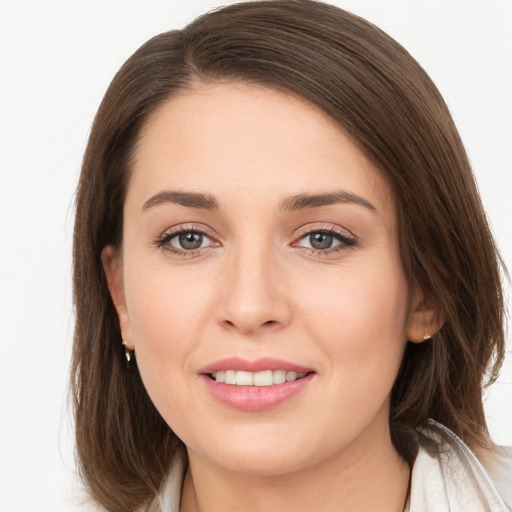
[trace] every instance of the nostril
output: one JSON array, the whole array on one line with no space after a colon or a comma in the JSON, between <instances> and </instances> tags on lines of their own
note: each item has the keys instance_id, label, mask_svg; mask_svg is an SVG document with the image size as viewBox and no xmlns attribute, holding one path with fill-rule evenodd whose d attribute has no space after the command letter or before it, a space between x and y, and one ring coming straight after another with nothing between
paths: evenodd
<instances>
[{"instance_id":1,"label":"nostril","mask_svg":"<svg viewBox=\"0 0 512 512\"><path fill-rule=\"evenodd\" d=\"M264 318L258 317L254 314L247 314L245 315L240 315L236 318L223 318L221 325L228 330L233 330L233 329L245 334L253 334L260 329L265 330L277 328L281 324L280 320L270 319L272 320L264 320ZM271 315L266 315L267 319Z\"/></svg>"}]
</instances>

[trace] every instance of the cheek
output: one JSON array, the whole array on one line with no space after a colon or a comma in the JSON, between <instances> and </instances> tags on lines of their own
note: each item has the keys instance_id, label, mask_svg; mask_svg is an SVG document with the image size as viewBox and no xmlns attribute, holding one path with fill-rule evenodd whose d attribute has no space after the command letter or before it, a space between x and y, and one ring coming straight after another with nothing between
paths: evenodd
<instances>
[{"instance_id":1,"label":"cheek","mask_svg":"<svg viewBox=\"0 0 512 512\"><path fill-rule=\"evenodd\" d=\"M211 308L214 301L211 294L212 287L200 286L200 278L191 278L191 272L170 272L168 267L158 265L154 267L147 265L141 273L135 265L133 273L129 267L125 272L127 302L133 336L136 359L145 386L156 407L166 419L174 415L173 409L179 405L181 397L186 395L189 381L180 377L191 374L192 356L209 325L208 323L212 317Z\"/></svg>"},{"instance_id":2,"label":"cheek","mask_svg":"<svg viewBox=\"0 0 512 512\"><path fill-rule=\"evenodd\" d=\"M310 317L322 317L327 326L341 316L348 326L362 322L367 322L371 317L375 318L372 324L360 325L362 333L376 325L387 324L391 326L405 325L407 313L408 286L403 271L399 265L384 261L379 264L367 264L363 261L345 268L338 272L336 270L324 276L314 276L313 280L308 280L300 294L306 308L313 308Z\"/></svg>"},{"instance_id":3,"label":"cheek","mask_svg":"<svg viewBox=\"0 0 512 512\"><path fill-rule=\"evenodd\" d=\"M186 282L174 276L169 276L167 272L148 271L139 279L133 279L127 290L127 298L132 326L136 360L143 383L154 405L169 426L176 432L188 432L191 427L184 412L190 408L190 397L193 392L194 381L190 379L192 364L192 357L205 328L205 317L209 310L209 297L202 291L198 291L190 281Z\"/></svg>"},{"instance_id":4,"label":"cheek","mask_svg":"<svg viewBox=\"0 0 512 512\"><path fill-rule=\"evenodd\" d=\"M325 280L318 280L308 293L302 293L305 328L311 330L313 335L323 346L324 352L330 356L333 372L337 371L340 376L350 374L357 381L372 386L375 381L375 372L388 382L394 380L400 364L402 354L406 341L406 330L408 306L408 286L401 266L393 259L377 258L374 264L355 265L339 275Z\"/></svg>"},{"instance_id":5,"label":"cheek","mask_svg":"<svg viewBox=\"0 0 512 512\"><path fill-rule=\"evenodd\" d=\"M375 267L364 265L351 267L349 271L327 280L318 279L308 293L302 293L302 330L306 331L323 353L322 400L315 404L315 417L329 419L316 426L322 433L323 439L330 439L334 443L347 443L370 425L376 417L388 418L387 409L391 390L399 369L406 340L406 329L408 298L408 286L400 266L386 262Z\"/></svg>"},{"instance_id":6,"label":"cheek","mask_svg":"<svg viewBox=\"0 0 512 512\"><path fill-rule=\"evenodd\" d=\"M177 351L185 349L197 337L198 331L204 329L204 319L210 310L212 301L211 295L207 287L202 287L190 277L190 273L184 276L176 272L172 273L164 269L159 270L148 270L142 274L132 276L129 280L130 284L126 289L127 302L134 335L135 350L150 349L155 352L162 351Z\"/></svg>"}]
</instances>

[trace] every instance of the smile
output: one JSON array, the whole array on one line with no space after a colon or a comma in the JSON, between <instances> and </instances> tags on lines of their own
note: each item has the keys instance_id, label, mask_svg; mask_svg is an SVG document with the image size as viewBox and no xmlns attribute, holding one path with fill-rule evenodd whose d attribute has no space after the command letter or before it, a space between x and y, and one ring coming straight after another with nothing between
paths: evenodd
<instances>
[{"instance_id":1,"label":"smile","mask_svg":"<svg viewBox=\"0 0 512 512\"><path fill-rule=\"evenodd\" d=\"M278 370L269 370L254 372L235 370L228 370L226 371L220 371L210 374L210 377L218 383L224 383L229 385L242 386L252 386L263 387L281 384L288 382L292 382L305 377L306 373L298 373L294 371Z\"/></svg>"},{"instance_id":2,"label":"smile","mask_svg":"<svg viewBox=\"0 0 512 512\"><path fill-rule=\"evenodd\" d=\"M269 358L263 358L253 361L235 357L211 363L200 370L200 374L210 396L225 406L243 411L262 411L272 409L304 392L316 379L317 375L315 369L279 359Z\"/></svg>"}]
</instances>

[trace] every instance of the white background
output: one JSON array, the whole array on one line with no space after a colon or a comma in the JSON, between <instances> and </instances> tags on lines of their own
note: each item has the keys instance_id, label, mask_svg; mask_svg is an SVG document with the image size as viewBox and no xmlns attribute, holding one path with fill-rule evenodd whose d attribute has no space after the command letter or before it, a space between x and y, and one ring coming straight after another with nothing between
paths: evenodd
<instances>
[{"instance_id":1,"label":"white background","mask_svg":"<svg viewBox=\"0 0 512 512\"><path fill-rule=\"evenodd\" d=\"M107 85L122 62L148 38L161 31L180 27L204 11L223 2L212 0L129 1L125 0L0 0L0 512L56 512L73 510L73 448L66 392L73 325L71 298L71 248L74 190L91 122ZM402 0L340 0L334 3L368 18L402 43L429 72L448 102L471 157L486 208L505 261L512 268L512 211L510 193L512 186L512 0ZM512 445L512 358L510 354L500 381L491 388L486 399L487 413L492 433L498 442Z\"/></svg>"}]
</instances>

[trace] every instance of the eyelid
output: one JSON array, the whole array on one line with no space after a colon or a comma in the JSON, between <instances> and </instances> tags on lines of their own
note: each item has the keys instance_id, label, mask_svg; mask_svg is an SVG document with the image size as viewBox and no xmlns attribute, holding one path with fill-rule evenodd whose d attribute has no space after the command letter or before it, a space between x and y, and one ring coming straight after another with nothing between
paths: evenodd
<instances>
[{"instance_id":1,"label":"eyelid","mask_svg":"<svg viewBox=\"0 0 512 512\"><path fill-rule=\"evenodd\" d=\"M340 227L340 226L330 223L310 223L298 229L295 239L296 240L300 239L307 235L317 232L321 232L337 234L343 238L348 239L355 241L357 240L356 236L346 229Z\"/></svg>"},{"instance_id":2,"label":"eyelid","mask_svg":"<svg viewBox=\"0 0 512 512\"><path fill-rule=\"evenodd\" d=\"M329 223L310 224L301 227L298 231L296 236L290 246L301 249L308 252L313 255L325 256L342 251L350 249L358 245L358 241L357 237L347 230L337 225ZM306 237L314 233L320 233L318 232L329 234L335 236L340 243L333 247L326 249L316 249L301 246L297 244Z\"/></svg>"},{"instance_id":3,"label":"eyelid","mask_svg":"<svg viewBox=\"0 0 512 512\"><path fill-rule=\"evenodd\" d=\"M157 238L161 239L170 235L174 235L179 234L183 232L197 232L205 235L215 241L218 242L219 237L215 235L212 229L207 226L203 224L189 223L183 224L178 224L165 229Z\"/></svg>"},{"instance_id":4,"label":"eyelid","mask_svg":"<svg viewBox=\"0 0 512 512\"><path fill-rule=\"evenodd\" d=\"M218 239L219 237L212 233L214 231L204 224L186 223L184 224L178 224L168 228L161 233L153 242L156 247L172 254L185 257L195 257L213 247L217 247L221 245ZM170 245L170 240L182 233L186 233L187 232L194 232L199 233L210 239L213 243L208 246L190 250L183 250Z\"/></svg>"},{"instance_id":5,"label":"eyelid","mask_svg":"<svg viewBox=\"0 0 512 512\"><path fill-rule=\"evenodd\" d=\"M173 254L190 257L194 257L205 251L222 245L218 236L214 234L212 229L202 224L188 223L172 226L163 231L153 242L154 245ZM348 249L358 245L358 239L350 231L332 223L310 223L298 229L296 235L290 245L309 252L315 255L326 255ZM168 242L177 235L185 232L197 232L209 238L213 243L208 246L190 250L184 250L171 246ZM341 243L329 249L315 249L306 247L298 246L298 242L307 236L317 232L321 232L334 235Z\"/></svg>"}]
</instances>

